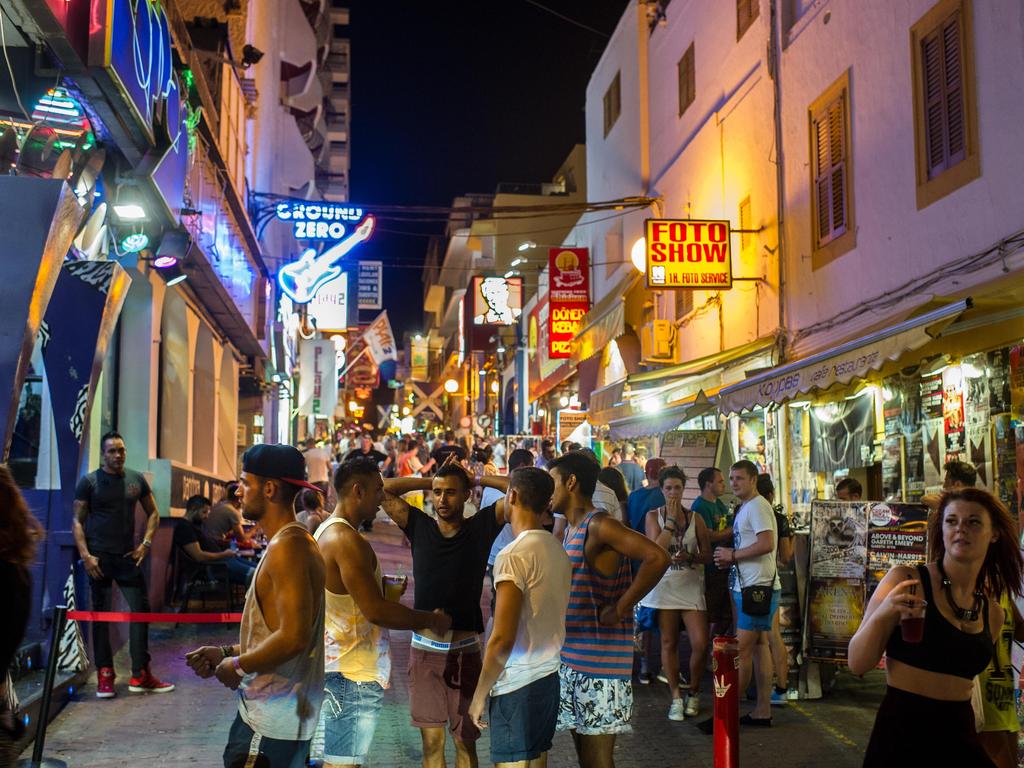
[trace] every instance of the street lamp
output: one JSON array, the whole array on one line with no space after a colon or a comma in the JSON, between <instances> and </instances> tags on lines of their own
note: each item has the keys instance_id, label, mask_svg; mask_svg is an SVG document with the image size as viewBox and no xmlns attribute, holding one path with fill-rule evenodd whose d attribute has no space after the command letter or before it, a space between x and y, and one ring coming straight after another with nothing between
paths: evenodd
<instances>
[{"instance_id":1,"label":"street lamp","mask_svg":"<svg viewBox=\"0 0 1024 768\"><path fill-rule=\"evenodd\" d=\"M459 384L454 378L450 378L445 381L444 386L445 391L450 394L454 394L458 392L459 388Z\"/></svg>"},{"instance_id":2,"label":"street lamp","mask_svg":"<svg viewBox=\"0 0 1024 768\"><path fill-rule=\"evenodd\" d=\"M640 237L634 243L631 248L630 255L631 261L634 267L637 271L642 273L646 272L646 241L644 237Z\"/></svg>"}]
</instances>

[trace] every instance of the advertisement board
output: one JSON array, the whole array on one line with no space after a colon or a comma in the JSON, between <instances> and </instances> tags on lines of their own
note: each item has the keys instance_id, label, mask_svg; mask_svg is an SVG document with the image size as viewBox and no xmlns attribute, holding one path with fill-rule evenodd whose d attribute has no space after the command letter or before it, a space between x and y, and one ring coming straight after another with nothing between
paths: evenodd
<instances>
[{"instance_id":1,"label":"advertisement board","mask_svg":"<svg viewBox=\"0 0 1024 768\"><path fill-rule=\"evenodd\" d=\"M383 308L382 295L383 269L383 263L379 261L362 261L358 263L357 278L357 299L358 309L364 310L379 310Z\"/></svg>"},{"instance_id":2,"label":"advertisement board","mask_svg":"<svg viewBox=\"0 0 1024 768\"><path fill-rule=\"evenodd\" d=\"M333 416L337 404L338 388L337 380L338 376L336 351L333 340L311 340L301 339L300 344L299 368L298 414L308 416Z\"/></svg>"},{"instance_id":3,"label":"advertisement board","mask_svg":"<svg viewBox=\"0 0 1024 768\"><path fill-rule=\"evenodd\" d=\"M516 277L486 276L475 276L471 283L472 301L472 325L477 326L505 326L515 324L522 314L522 278Z\"/></svg>"},{"instance_id":4,"label":"advertisement board","mask_svg":"<svg viewBox=\"0 0 1024 768\"><path fill-rule=\"evenodd\" d=\"M920 504L815 500L812 504L808 600L805 635L806 656L811 659L839 663L846 662L849 642L860 625L871 593L888 570L895 565L914 565L925 561L927 537L927 507Z\"/></svg>"},{"instance_id":5,"label":"advertisement board","mask_svg":"<svg viewBox=\"0 0 1024 768\"><path fill-rule=\"evenodd\" d=\"M550 248L549 253L549 319L547 340L550 359L568 359L571 355L570 344L583 327L585 317L590 308L589 273L589 248Z\"/></svg>"},{"instance_id":6,"label":"advertisement board","mask_svg":"<svg viewBox=\"0 0 1024 768\"><path fill-rule=\"evenodd\" d=\"M338 277L325 284L310 301L307 306L308 317L314 322L317 329L322 332L344 332L348 327L348 273L341 273Z\"/></svg>"},{"instance_id":7,"label":"advertisement board","mask_svg":"<svg viewBox=\"0 0 1024 768\"><path fill-rule=\"evenodd\" d=\"M730 223L724 220L697 220L649 219L645 221L647 287L657 289L708 290L732 289L732 278L730 243Z\"/></svg>"}]
</instances>

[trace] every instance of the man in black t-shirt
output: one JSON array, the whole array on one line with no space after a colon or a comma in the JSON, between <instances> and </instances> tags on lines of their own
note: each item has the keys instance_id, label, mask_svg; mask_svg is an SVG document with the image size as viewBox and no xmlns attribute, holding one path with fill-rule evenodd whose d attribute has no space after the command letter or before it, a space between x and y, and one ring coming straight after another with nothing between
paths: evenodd
<instances>
[{"instance_id":1,"label":"man in black t-shirt","mask_svg":"<svg viewBox=\"0 0 1024 768\"><path fill-rule=\"evenodd\" d=\"M117 583L132 612L148 613L150 608L146 583L140 565L148 554L159 523L159 515L150 486L142 474L125 468L126 450L123 438L117 432L109 432L101 438L102 467L80 479L75 489L73 535L91 585L93 611L110 611L113 582ZM148 646L148 624L131 623L129 635L132 675L129 685L130 692L170 692L175 685L160 681L151 673ZM113 659L109 636L109 623L97 622L93 627L95 661L98 671L97 698L115 697ZM141 504L148 516L143 542L135 544L135 504Z\"/></svg>"},{"instance_id":2,"label":"man in black t-shirt","mask_svg":"<svg viewBox=\"0 0 1024 768\"><path fill-rule=\"evenodd\" d=\"M256 563L241 558L230 549L224 550L216 539L209 535L204 527L210 513L211 503L209 499L200 495L194 495L186 501L185 518L177 523L173 535L173 547L181 549L185 557L178 563L186 570L186 576L190 578L203 564L219 563L227 567L229 582L248 587L256 567Z\"/></svg>"},{"instance_id":3,"label":"man in black t-shirt","mask_svg":"<svg viewBox=\"0 0 1024 768\"><path fill-rule=\"evenodd\" d=\"M348 461L359 458L364 459L368 459L374 461L378 466L387 459L387 456L374 448L373 440L371 435L364 433L360 439L360 446L350 451L343 457L343 461Z\"/></svg>"},{"instance_id":4,"label":"man in black t-shirt","mask_svg":"<svg viewBox=\"0 0 1024 768\"><path fill-rule=\"evenodd\" d=\"M484 628L480 602L488 555L493 542L506 521L505 500L500 500L467 520L463 510L475 483L453 457L440 467L432 479L410 477L386 479L383 510L402 528L411 544L413 560L414 606L417 610L442 610L452 617L451 629L443 638L427 632L413 633L410 655L410 707L413 725L421 730L424 766L444 765L445 727L453 733L458 764L476 764L476 745L480 733L467 714L481 669L480 636ZM432 489L436 520L400 499L402 493ZM477 479L480 485L507 492L508 478L489 476Z\"/></svg>"}]
</instances>

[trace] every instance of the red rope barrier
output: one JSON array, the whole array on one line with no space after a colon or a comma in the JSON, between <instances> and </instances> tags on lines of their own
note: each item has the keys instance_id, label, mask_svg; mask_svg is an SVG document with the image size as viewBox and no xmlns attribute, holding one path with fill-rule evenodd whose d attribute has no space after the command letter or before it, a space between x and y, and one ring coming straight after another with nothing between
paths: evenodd
<instances>
[{"instance_id":1,"label":"red rope barrier","mask_svg":"<svg viewBox=\"0 0 1024 768\"><path fill-rule=\"evenodd\" d=\"M220 623L240 623L242 613L151 613L82 611L67 611L67 619L72 620L100 622L153 623L192 623L197 624Z\"/></svg>"}]
</instances>

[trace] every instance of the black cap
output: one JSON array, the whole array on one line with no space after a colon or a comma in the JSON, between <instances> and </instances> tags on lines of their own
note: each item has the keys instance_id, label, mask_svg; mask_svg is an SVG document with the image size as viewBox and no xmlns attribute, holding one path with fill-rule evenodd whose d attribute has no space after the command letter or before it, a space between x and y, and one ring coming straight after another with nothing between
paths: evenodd
<instances>
[{"instance_id":1,"label":"black cap","mask_svg":"<svg viewBox=\"0 0 1024 768\"><path fill-rule=\"evenodd\" d=\"M301 478L305 475L306 467L303 455L294 446L283 444L260 444L250 447L242 456L242 471L270 479L278 479L293 485L317 491L323 493L321 489Z\"/></svg>"}]
</instances>

